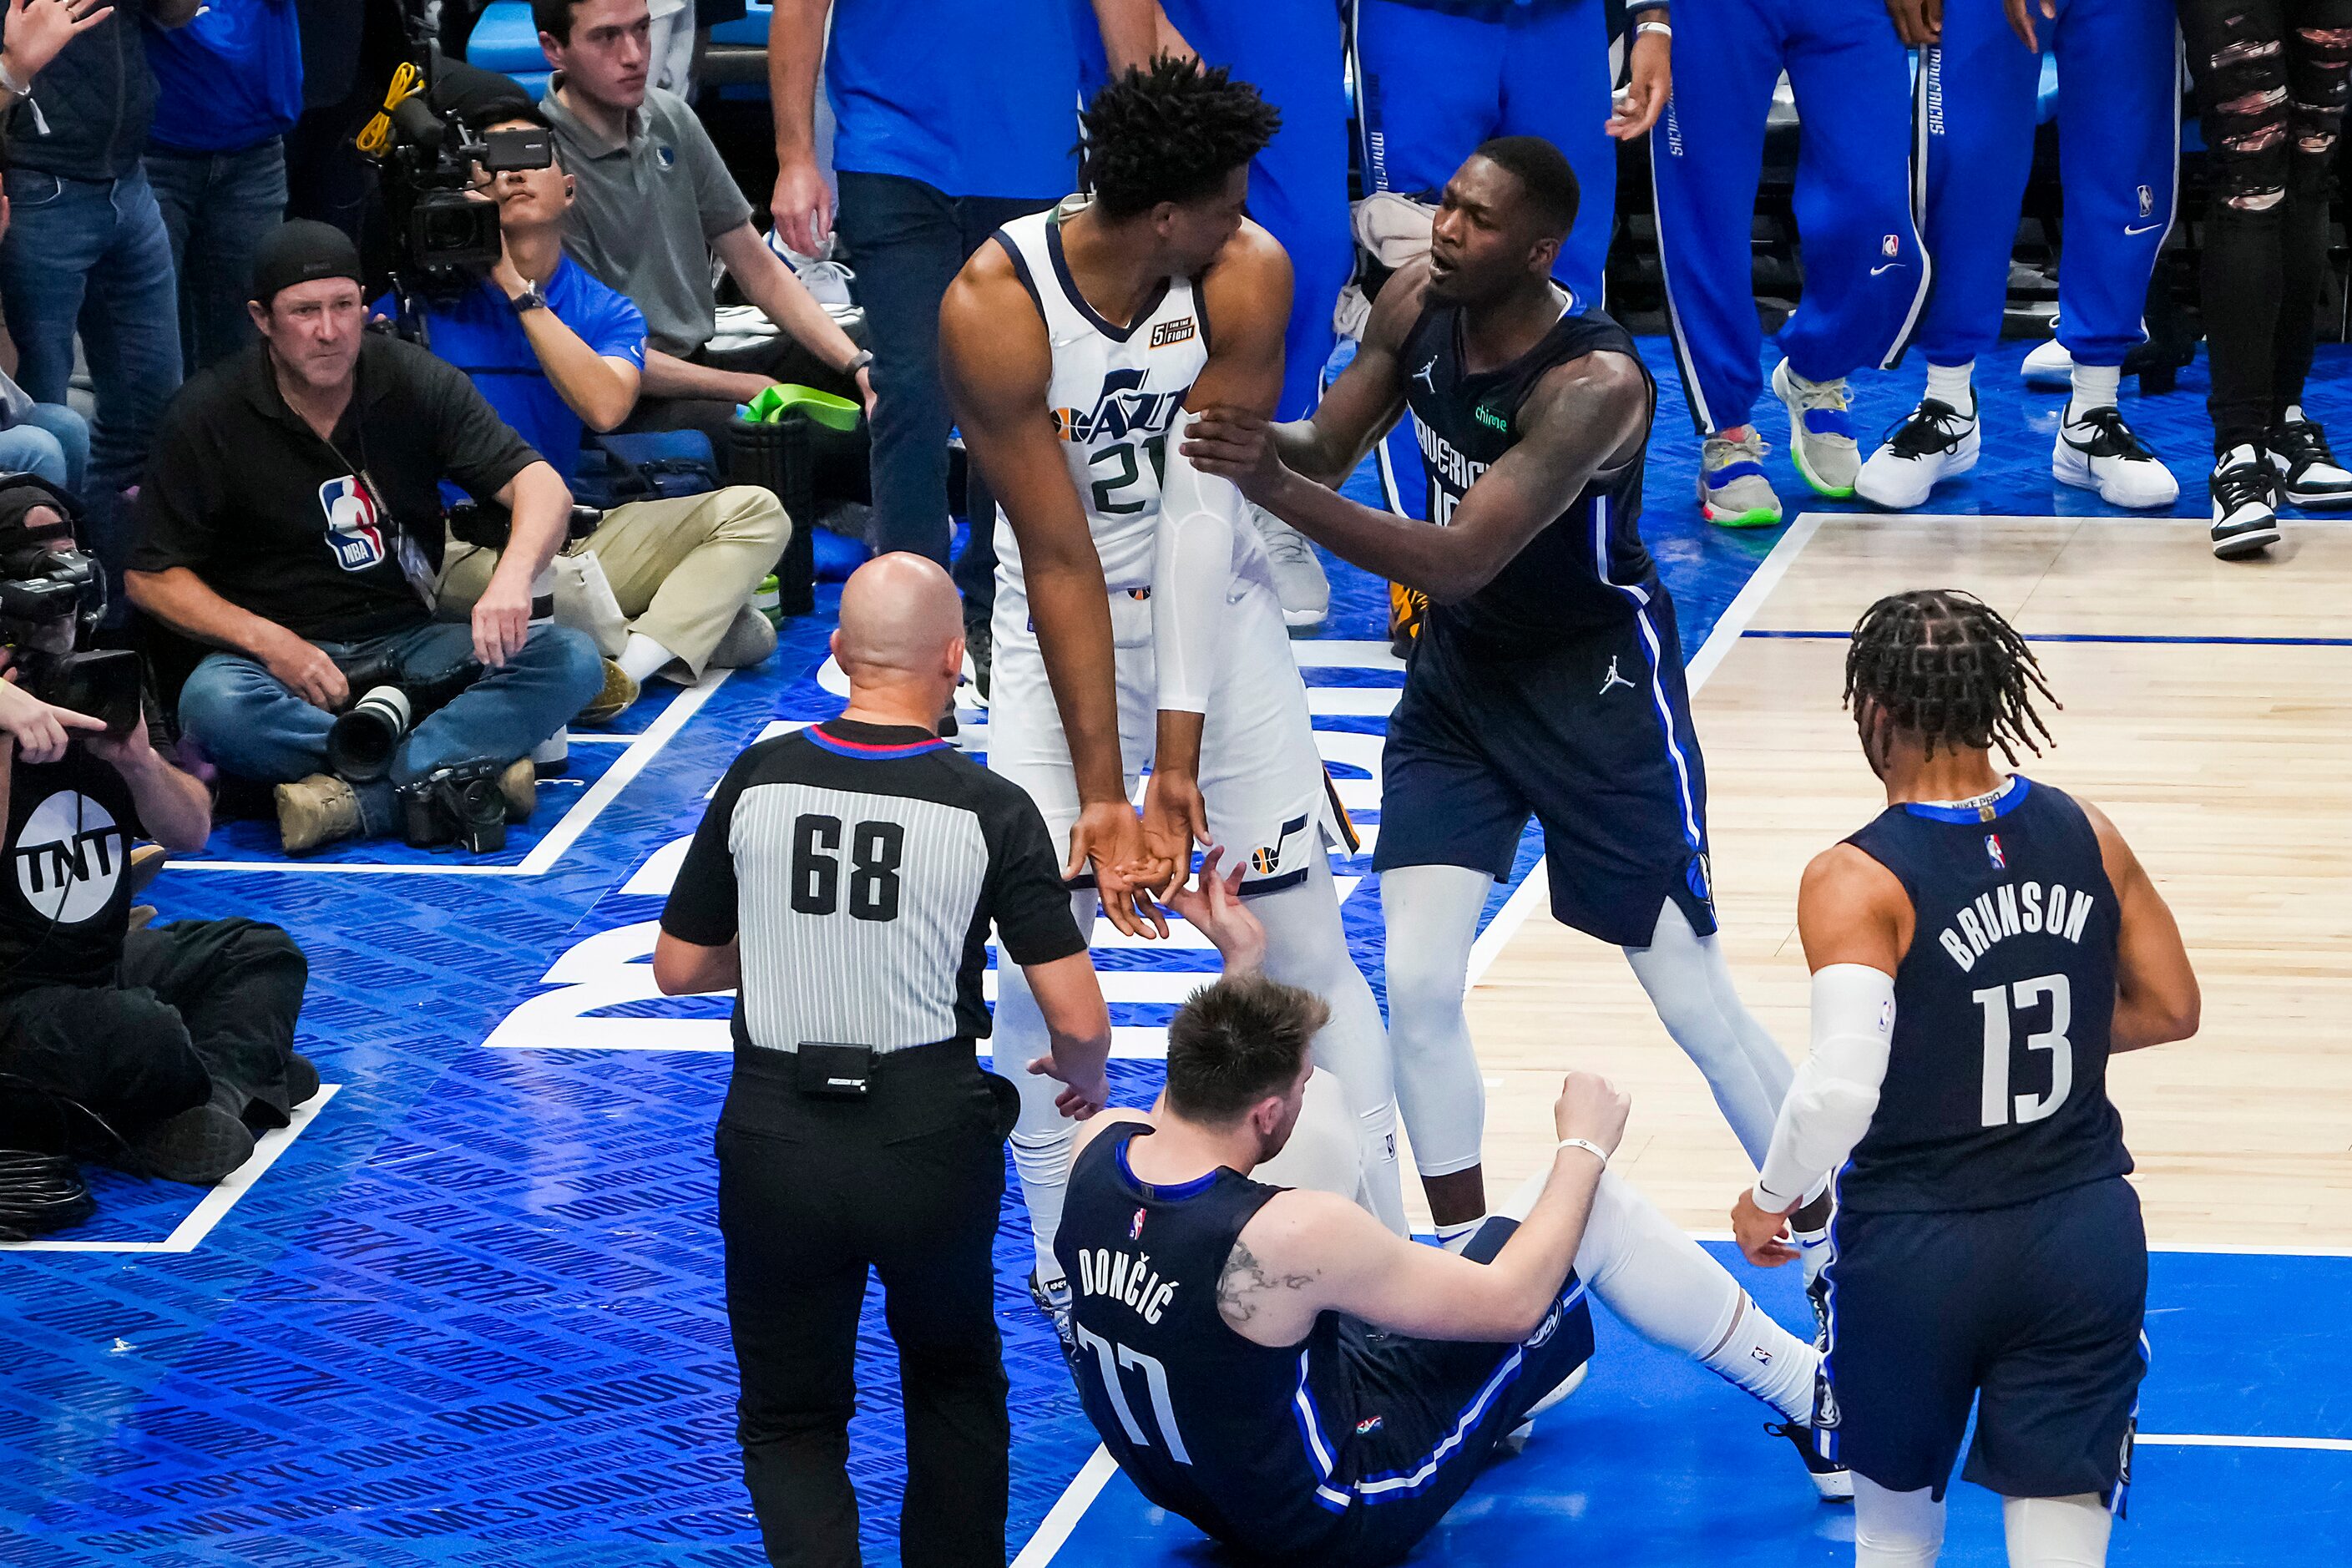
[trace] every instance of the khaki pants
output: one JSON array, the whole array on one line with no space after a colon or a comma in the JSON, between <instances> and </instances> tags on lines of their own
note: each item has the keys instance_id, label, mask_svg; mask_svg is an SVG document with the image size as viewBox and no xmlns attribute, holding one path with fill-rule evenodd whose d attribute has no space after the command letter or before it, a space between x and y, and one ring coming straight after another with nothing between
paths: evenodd
<instances>
[{"instance_id":1,"label":"khaki pants","mask_svg":"<svg viewBox=\"0 0 2352 1568\"><path fill-rule=\"evenodd\" d=\"M631 630L656 641L684 662L697 679L736 615L775 566L791 534L792 523L772 492L755 486L735 486L693 497L625 503L607 512L585 547L598 558ZM440 586L442 615L470 606L487 586L499 553L449 541Z\"/></svg>"}]
</instances>

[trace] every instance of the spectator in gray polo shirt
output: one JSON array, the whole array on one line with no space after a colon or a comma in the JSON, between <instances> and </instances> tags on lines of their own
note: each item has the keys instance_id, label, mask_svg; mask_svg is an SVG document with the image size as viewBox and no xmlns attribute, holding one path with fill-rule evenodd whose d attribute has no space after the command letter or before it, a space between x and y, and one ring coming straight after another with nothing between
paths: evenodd
<instances>
[{"instance_id":1,"label":"spectator in gray polo shirt","mask_svg":"<svg viewBox=\"0 0 2352 1568\"><path fill-rule=\"evenodd\" d=\"M676 95L648 86L650 19L647 0L532 0L542 50L554 71L542 108L576 184L565 248L593 274L633 300L646 318L648 342L640 401L624 430L699 428L710 434L722 465L735 407L777 382L793 382L872 404L868 353L859 349L751 226L751 208L691 108ZM713 254L783 336L745 348L712 350L717 318L710 261Z\"/></svg>"}]
</instances>

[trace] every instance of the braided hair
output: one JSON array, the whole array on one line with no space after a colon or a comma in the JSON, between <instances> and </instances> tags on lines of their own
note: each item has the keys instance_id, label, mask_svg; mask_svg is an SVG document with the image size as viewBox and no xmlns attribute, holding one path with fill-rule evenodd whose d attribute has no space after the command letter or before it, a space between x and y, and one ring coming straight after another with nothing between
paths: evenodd
<instances>
[{"instance_id":1,"label":"braided hair","mask_svg":"<svg viewBox=\"0 0 2352 1568\"><path fill-rule=\"evenodd\" d=\"M1953 750L2000 750L2015 766L2020 744L2038 755L2052 736L2033 705L2036 694L2061 709L2026 642L2001 616L1964 590L1919 590L1882 597L1864 613L1854 628L1845 664L1844 702L1859 713L1865 701L1876 710L1875 731L1900 731L1921 738L1931 759L1939 744Z\"/></svg>"}]
</instances>

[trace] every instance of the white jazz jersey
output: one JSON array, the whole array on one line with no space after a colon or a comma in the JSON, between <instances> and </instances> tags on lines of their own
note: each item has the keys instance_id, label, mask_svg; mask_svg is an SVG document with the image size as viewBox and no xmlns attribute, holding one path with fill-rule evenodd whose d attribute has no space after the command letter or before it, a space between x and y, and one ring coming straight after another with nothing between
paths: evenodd
<instances>
[{"instance_id":1,"label":"white jazz jersey","mask_svg":"<svg viewBox=\"0 0 2352 1568\"><path fill-rule=\"evenodd\" d=\"M1110 602L1123 768L1131 796L1152 754L1158 713L1150 592L1159 518L1160 466L1184 399L1208 358L1210 328L1192 280L1174 278L1126 330L1108 322L1079 294L1063 256L1058 224L1085 203L1074 196L1050 211L1018 218L996 232L995 240L1013 260L1048 331L1053 359L1047 395L1075 489L1087 518ZM1328 834L1342 831L1315 744L1304 689L1267 572L1248 569L1263 554L1254 529L1243 526L1220 660L1204 720L1200 779L1214 840L1251 862L1251 880L1264 889L1302 879ZM1058 847L1065 847L1079 805L1066 741L1031 619L1017 542L1001 509L996 526L998 587L993 621L988 766L1023 784L1040 807Z\"/></svg>"}]
</instances>

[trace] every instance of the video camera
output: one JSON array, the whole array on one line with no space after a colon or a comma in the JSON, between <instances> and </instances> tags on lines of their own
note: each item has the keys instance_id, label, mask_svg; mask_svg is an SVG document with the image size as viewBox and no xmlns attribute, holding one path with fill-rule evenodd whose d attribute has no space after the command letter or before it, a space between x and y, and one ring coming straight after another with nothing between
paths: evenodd
<instances>
[{"instance_id":1,"label":"video camera","mask_svg":"<svg viewBox=\"0 0 2352 1568\"><path fill-rule=\"evenodd\" d=\"M142 671L136 654L123 650L79 651L79 646L102 619L109 601L103 566L75 542L81 510L69 495L28 474L0 479L0 644L10 650L26 689L42 700L102 720L110 735L120 738L137 727L142 706ZM64 649L38 646L60 619L72 620L72 642ZM42 509L55 511L59 522L37 525L29 520Z\"/></svg>"}]
</instances>

